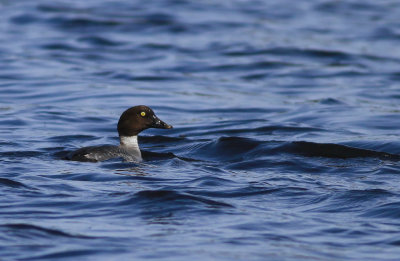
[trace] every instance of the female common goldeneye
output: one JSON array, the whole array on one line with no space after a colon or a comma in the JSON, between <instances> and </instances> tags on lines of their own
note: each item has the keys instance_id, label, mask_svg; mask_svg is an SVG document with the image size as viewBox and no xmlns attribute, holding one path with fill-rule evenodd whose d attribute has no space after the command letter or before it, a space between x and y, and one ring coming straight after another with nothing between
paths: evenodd
<instances>
[{"instance_id":1,"label":"female common goldeneye","mask_svg":"<svg viewBox=\"0 0 400 261\"><path fill-rule=\"evenodd\" d=\"M127 161L132 162L138 162L142 160L141 152L138 143L137 135L145 129L152 128L171 129L173 127L159 119L154 113L152 109L143 105L132 107L123 112L118 123L118 130L120 142L119 146L108 145L84 147L70 153L66 158L70 160L95 162L107 160L113 158L121 157Z\"/></svg>"}]
</instances>

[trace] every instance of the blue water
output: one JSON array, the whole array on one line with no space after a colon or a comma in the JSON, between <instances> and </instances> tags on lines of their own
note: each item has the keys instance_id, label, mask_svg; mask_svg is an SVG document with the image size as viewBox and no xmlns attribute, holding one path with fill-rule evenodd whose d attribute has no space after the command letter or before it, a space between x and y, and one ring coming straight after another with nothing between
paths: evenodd
<instances>
[{"instance_id":1,"label":"blue water","mask_svg":"<svg viewBox=\"0 0 400 261\"><path fill-rule=\"evenodd\" d=\"M400 1L340 1L332 0L291 1L191 1L181 0L159 1L21 1L0 1L0 260L351 260L400 260L400 67ZM100 163L86 163L63 160L67 152L85 146L118 143L116 127L119 116L125 109L138 104L150 105L161 119L174 126L172 130L146 130L139 139L142 149L153 155L141 164L129 163L116 159Z\"/></svg>"}]
</instances>

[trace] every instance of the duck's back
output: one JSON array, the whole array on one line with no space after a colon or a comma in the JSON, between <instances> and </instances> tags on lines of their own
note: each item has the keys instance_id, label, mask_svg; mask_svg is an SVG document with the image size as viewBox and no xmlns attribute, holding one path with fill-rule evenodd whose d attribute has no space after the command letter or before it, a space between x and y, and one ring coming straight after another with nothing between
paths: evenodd
<instances>
[{"instance_id":1,"label":"duck's back","mask_svg":"<svg viewBox=\"0 0 400 261\"><path fill-rule=\"evenodd\" d=\"M67 159L75 161L93 162L104 161L112 158L116 158L121 157L125 158L123 152L119 146L107 145L104 145L100 146L94 146L84 147L70 153L67 157Z\"/></svg>"}]
</instances>

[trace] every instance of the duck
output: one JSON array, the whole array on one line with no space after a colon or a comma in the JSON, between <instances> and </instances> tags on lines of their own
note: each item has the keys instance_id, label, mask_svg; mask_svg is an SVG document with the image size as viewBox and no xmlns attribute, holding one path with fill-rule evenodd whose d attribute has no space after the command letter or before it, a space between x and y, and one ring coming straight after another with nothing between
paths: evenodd
<instances>
[{"instance_id":1,"label":"duck","mask_svg":"<svg viewBox=\"0 0 400 261\"><path fill-rule=\"evenodd\" d=\"M118 130L120 144L118 146L114 145L88 146L71 152L67 155L66 159L74 161L93 162L100 162L115 158L122 158L128 162L140 162L143 160L138 141L138 134L149 128L170 129L174 127L166 123L158 118L150 107L143 105L137 105L139 106L130 107L121 114L117 126L117 132Z\"/></svg>"}]
</instances>

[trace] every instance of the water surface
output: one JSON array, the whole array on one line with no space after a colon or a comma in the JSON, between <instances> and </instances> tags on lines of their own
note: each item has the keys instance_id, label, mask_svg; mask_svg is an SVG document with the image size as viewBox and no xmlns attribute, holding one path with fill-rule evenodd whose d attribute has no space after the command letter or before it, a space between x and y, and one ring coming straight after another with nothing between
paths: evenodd
<instances>
[{"instance_id":1,"label":"water surface","mask_svg":"<svg viewBox=\"0 0 400 261\"><path fill-rule=\"evenodd\" d=\"M400 5L397 1L331 1L327 0L285 1L49 1L0 1L0 193L0 257L6 260L265 260L398 260L400 253L400 167L399 163L400 147L400 33L399 29ZM173 130L146 130L139 139L142 149L151 153L146 162L136 164L116 159L100 163L84 163L61 160L65 153L83 146L118 143L116 124L121 113L127 108L139 104L151 106L160 118L174 126Z\"/></svg>"}]
</instances>

